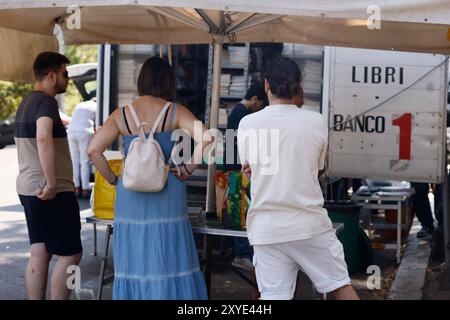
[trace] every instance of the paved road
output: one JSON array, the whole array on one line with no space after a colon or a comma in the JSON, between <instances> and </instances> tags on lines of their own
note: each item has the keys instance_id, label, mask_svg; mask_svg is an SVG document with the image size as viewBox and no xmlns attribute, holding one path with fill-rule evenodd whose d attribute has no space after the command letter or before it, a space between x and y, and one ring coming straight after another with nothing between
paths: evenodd
<instances>
[{"instance_id":1,"label":"paved road","mask_svg":"<svg viewBox=\"0 0 450 320\"><path fill-rule=\"evenodd\" d=\"M0 300L17 300L26 299L24 275L29 254L29 247L27 229L22 206L15 190L15 180L18 173L17 152L15 146L10 146L0 151L0 281ZM82 218L82 240L84 252L80 266L81 270L82 289L90 289L96 292L101 260L99 256L93 256L93 230L92 225L84 223ZM247 299L251 297L251 287L234 274L230 272L219 271L213 275L212 299ZM104 250L105 228L98 225L98 248L99 253ZM104 286L103 299L111 299L112 295L111 283ZM110 249L110 257L108 264L107 273L112 272L112 254ZM80 200L80 208L85 209L89 207L87 200ZM50 268L54 267L54 258ZM73 293L71 299L77 299Z\"/></svg>"},{"instance_id":2,"label":"paved road","mask_svg":"<svg viewBox=\"0 0 450 320\"><path fill-rule=\"evenodd\" d=\"M15 187L15 180L18 172L17 159L17 151L15 146L10 146L0 151L0 300L5 299L26 299L24 275L29 254L29 249L27 229L22 207L16 194ZM212 278L211 299L221 299L225 300L248 299L252 298L252 288L233 273L226 269L214 268ZM96 291L97 280L100 268L100 256L93 256L93 230L92 225L84 223L82 218L82 239L84 254L80 265L82 288ZM386 294L369 292L365 286L367 275L362 273L352 276L355 287L364 299L383 299ZM311 282L302 274L300 280L302 289L297 292L296 299L318 299L318 294L312 294ZM393 258L378 254L376 254L376 263L382 265L383 274L388 280ZM98 227L98 251L103 250L105 227ZM104 286L103 299L111 299L112 293L111 283ZM86 200L81 200L80 209L85 209L90 206ZM112 255L110 250L109 266L106 272L112 272ZM77 299L73 293L71 299ZM51 266L55 265L53 260Z\"/></svg>"},{"instance_id":3,"label":"paved road","mask_svg":"<svg viewBox=\"0 0 450 320\"><path fill-rule=\"evenodd\" d=\"M27 237L27 230L21 206L15 190L15 178L18 172L16 149L15 147L9 147L0 151L0 250L0 288L0 299L21 299L25 297L24 286L22 285L24 281L23 271L26 264L25 262L28 256Z\"/></svg>"},{"instance_id":4,"label":"paved road","mask_svg":"<svg viewBox=\"0 0 450 320\"><path fill-rule=\"evenodd\" d=\"M15 180L18 173L17 156L17 151L15 146L10 146L0 151L0 289L0 299L26 299L26 295L24 279L24 274L29 254L29 248L27 228L23 210L15 190ZM97 276L100 266L100 258L92 256L93 248L93 230L91 225L84 223L82 225L82 239L84 251L83 258L81 264L81 274L82 288L95 289ZM103 240L105 235L104 228L98 226L99 250L103 249ZM89 206L87 200L80 200L80 206L83 210ZM110 298L111 294L110 285L105 290L104 298ZM52 260L52 266L53 268L55 258Z\"/></svg>"}]
</instances>

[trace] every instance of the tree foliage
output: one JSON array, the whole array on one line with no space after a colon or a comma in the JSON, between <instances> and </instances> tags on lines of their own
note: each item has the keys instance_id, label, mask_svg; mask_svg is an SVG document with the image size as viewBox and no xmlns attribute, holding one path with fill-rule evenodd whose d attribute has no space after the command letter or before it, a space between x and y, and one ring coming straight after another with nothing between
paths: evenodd
<instances>
[{"instance_id":1,"label":"tree foliage","mask_svg":"<svg viewBox=\"0 0 450 320\"><path fill-rule=\"evenodd\" d=\"M23 97L33 90L33 85L31 84L16 83L12 82L0 81L0 120L5 119L15 114L20 103ZM70 46L66 46L65 50L65 54L73 64L95 62L97 61L97 45L72 45ZM70 82L65 97L65 110L67 114L71 115L75 106L82 101L82 98L75 86L75 85Z\"/></svg>"},{"instance_id":2,"label":"tree foliage","mask_svg":"<svg viewBox=\"0 0 450 320\"><path fill-rule=\"evenodd\" d=\"M69 59L71 62L71 64L88 63L97 61L97 45L71 45L65 47L65 54Z\"/></svg>"},{"instance_id":3,"label":"tree foliage","mask_svg":"<svg viewBox=\"0 0 450 320\"><path fill-rule=\"evenodd\" d=\"M4 81L0 81L0 120L6 119L15 113L21 101L23 96L27 95L33 88L33 84L25 84L9 82Z\"/></svg>"},{"instance_id":4,"label":"tree foliage","mask_svg":"<svg viewBox=\"0 0 450 320\"><path fill-rule=\"evenodd\" d=\"M72 45L70 46L66 46L65 50L65 54L70 60L72 65L74 64L96 62L97 60L97 45ZM82 98L77 89L75 85L70 81L65 95L65 111L68 115L72 115L74 109L78 103L82 102Z\"/></svg>"}]
</instances>

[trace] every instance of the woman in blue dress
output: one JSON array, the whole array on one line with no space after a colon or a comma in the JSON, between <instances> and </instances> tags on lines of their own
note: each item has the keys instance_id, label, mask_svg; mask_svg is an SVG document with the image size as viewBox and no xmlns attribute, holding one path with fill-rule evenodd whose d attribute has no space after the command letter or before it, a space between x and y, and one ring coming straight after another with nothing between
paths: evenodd
<instances>
[{"instance_id":1,"label":"woman in blue dress","mask_svg":"<svg viewBox=\"0 0 450 320\"><path fill-rule=\"evenodd\" d=\"M172 102L165 113L161 113L167 102L164 97L170 97L174 91L174 74L170 65L161 58L154 57L148 59L143 65L138 78L138 97L132 102L135 112L135 116L129 107L121 107L114 111L94 136L89 146L88 153L96 168L112 184L116 184L117 188L114 223L114 263L115 277L113 289L113 299L122 300L127 299L188 300L208 299L204 278L200 268L191 226L187 212L187 201L185 180L201 161L204 152L211 140L209 132L203 124L184 106ZM165 187L159 192L137 192L124 188L121 179L110 170L103 153L119 136L123 137L125 157L131 141L137 137L139 122L146 122L152 127L160 113L164 115L161 119L154 136L162 148L166 162L170 159L175 142L170 139L174 130L183 129L198 143L195 149L190 163L179 167L180 171L171 168ZM198 136L194 135L194 129L196 122L202 129L195 132Z\"/></svg>"}]
</instances>

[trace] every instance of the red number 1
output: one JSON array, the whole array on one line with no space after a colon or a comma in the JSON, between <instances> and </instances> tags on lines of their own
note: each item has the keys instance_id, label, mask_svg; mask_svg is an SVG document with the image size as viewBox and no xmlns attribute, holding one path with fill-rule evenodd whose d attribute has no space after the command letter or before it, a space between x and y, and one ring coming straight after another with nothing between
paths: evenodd
<instances>
[{"instance_id":1,"label":"red number 1","mask_svg":"<svg viewBox=\"0 0 450 320\"><path fill-rule=\"evenodd\" d=\"M411 142L412 120L412 113L405 113L400 117L392 121L392 125L400 127L399 153L399 160L411 160Z\"/></svg>"}]
</instances>

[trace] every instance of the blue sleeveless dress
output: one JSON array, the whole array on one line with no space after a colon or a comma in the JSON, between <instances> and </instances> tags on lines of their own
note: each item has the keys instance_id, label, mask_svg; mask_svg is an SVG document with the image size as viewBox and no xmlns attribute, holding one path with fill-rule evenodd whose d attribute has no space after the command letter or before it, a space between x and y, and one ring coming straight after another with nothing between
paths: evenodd
<instances>
[{"instance_id":1,"label":"blue sleeveless dress","mask_svg":"<svg viewBox=\"0 0 450 320\"><path fill-rule=\"evenodd\" d=\"M207 300L207 292L204 277L200 269L199 262L191 226L187 212L187 199L185 183L169 173L167 182L163 190L155 193L136 192L123 188L122 180L118 182L115 206L114 231L114 264L115 274L113 290L113 300L141 299L146 300ZM171 132L155 133L155 138L160 144L167 162L170 156L174 143L171 139ZM123 136L125 155L127 153L130 143L137 135Z\"/></svg>"}]
</instances>

